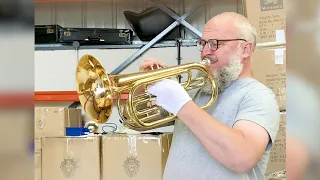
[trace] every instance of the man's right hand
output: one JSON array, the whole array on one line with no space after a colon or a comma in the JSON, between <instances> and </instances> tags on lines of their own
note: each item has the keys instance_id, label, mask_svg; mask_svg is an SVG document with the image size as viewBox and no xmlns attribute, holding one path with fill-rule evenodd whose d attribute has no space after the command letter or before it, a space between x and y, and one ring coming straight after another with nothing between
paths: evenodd
<instances>
[{"instance_id":1,"label":"man's right hand","mask_svg":"<svg viewBox=\"0 0 320 180\"><path fill-rule=\"evenodd\" d=\"M156 59L152 58L146 58L142 64L141 64L139 69L141 73L142 72L145 71L149 71L153 69L158 69L158 67L160 68L165 66L166 65L162 62ZM136 94L140 94L146 92L146 88L148 84L144 84L144 85L139 87L138 89L137 87Z\"/></svg>"},{"instance_id":2,"label":"man's right hand","mask_svg":"<svg viewBox=\"0 0 320 180\"><path fill-rule=\"evenodd\" d=\"M139 68L140 72L147 71L148 71L152 70L151 66L154 69L157 69L157 64L159 68L160 67L164 67L165 65L164 63L156 59L152 58L146 58L142 64L141 64ZM136 89L135 93L132 95L136 96L146 92L146 90L147 84L144 84ZM138 108L136 109L142 109L149 105L147 104L143 104L143 103L139 105L141 106L136 107ZM123 113L124 117L129 118L128 115L126 111L123 111ZM155 104L155 103L156 102L152 103Z\"/></svg>"},{"instance_id":3,"label":"man's right hand","mask_svg":"<svg viewBox=\"0 0 320 180\"><path fill-rule=\"evenodd\" d=\"M152 58L149 58L145 59L143 63L140 66L139 70L142 71L148 71L153 69L151 68L156 69L157 69L165 66L166 65L162 62L156 59ZM157 66L158 64L158 67Z\"/></svg>"},{"instance_id":4,"label":"man's right hand","mask_svg":"<svg viewBox=\"0 0 320 180\"><path fill-rule=\"evenodd\" d=\"M162 61L152 58L146 58L142 64L140 66L139 70L143 72L144 71L149 71L153 69L151 68L152 66L154 70L160 68L162 68L166 66ZM165 109L160 108L160 117L157 118L163 118L168 116L169 115L168 111L163 110ZM143 87L139 87L137 91L138 93L139 94L147 91L146 86L147 88L147 84L146 83ZM153 101L149 103L151 104L141 104L141 107L138 108L141 108L150 107L150 105L156 105L156 103L157 102ZM174 123L174 121L173 121L167 124L169 125L167 126L175 124ZM150 112L150 116L151 115L154 113ZM153 112L156 113L158 113L158 111Z\"/></svg>"}]
</instances>

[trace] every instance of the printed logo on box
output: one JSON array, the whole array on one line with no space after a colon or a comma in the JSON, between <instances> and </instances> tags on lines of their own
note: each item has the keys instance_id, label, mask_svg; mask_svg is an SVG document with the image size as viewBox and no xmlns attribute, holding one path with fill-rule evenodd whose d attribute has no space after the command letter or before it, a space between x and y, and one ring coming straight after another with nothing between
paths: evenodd
<instances>
[{"instance_id":1,"label":"printed logo on box","mask_svg":"<svg viewBox=\"0 0 320 180\"><path fill-rule=\"evenodd\" d=\"M260 0L261 11L265 11L274 10L283 9L283 0Z\"/></svg>"},{"instance_id":2,"label":"printed logo on box","mask_svg":"<svg viewBox=\"0 0 320 180\"><path fill-rule=\"evenodd\" d=\"M64 177L68 178L72 178L75 174L77 167L78 169L77 162L74 160L76 159L70 158L66 158L66 160L65 158L61 164L60 168L64 176Z\"/></svg>"},{"instance_id":3,"label":"printed logo on box","mask_svg":"<svg viewBox=\"0 0 320 180\"><path fill-rule=\"evenodd\" d=\"M43 129L45 125L45 123L44 118L39 117L36 121L36 126L37 126L39 130L43 130Z\"/></svg>"},{"instance_id":4,"label":"printed logo on box","mask_svg":"<svg viewBox=\"0 0 320 180\"><path fill-rule=\"evenodd\" d=\"M127 158L124 162L123 166L126 174L131 178L137 175L140 165L140 163L137 159L136 157L130 156L132 157L127 157Z\"/></svg>"}]
</instances>

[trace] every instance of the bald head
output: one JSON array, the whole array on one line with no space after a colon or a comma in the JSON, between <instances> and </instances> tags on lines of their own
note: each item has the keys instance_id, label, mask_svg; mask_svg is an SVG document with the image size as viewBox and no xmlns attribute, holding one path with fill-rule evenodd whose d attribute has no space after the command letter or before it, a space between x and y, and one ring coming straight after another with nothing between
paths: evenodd
<instances>
[{"instance_id":1,"label":"bald head","mask_svg":"<svg viewBox=\"0 0 320 180\"><path fill-rule=\"evenodd\" d=\"M204 31L204 32L214 30L221 32L222 36L227 36L224 38L242 38L247 40L253 42L254 46L256 45L256 31L254 27L253 27L248 19L242 15L234 12L226 12L219 14L210 19L205 26ZM229 37L232 36L234 37Z\"/></svg>"},{"instance_id":2,"label":"bald head","mask_svg":"<svg viewBox=\"0 0 320 180\"><path fill-rule=\"evenodd\" d=\"M222 90L229 86L233 82L237 79L243 77L251 77L251 55L255 47L256 39L256 31L250 23L247 18L239 14L232 12L226 12L217 15L208 21L205 26L203 32L202 37L198 44L201 48L201 59L207 58L211 60L210 70L218 81L219 89Z\"/></svg>"}]
</instances>

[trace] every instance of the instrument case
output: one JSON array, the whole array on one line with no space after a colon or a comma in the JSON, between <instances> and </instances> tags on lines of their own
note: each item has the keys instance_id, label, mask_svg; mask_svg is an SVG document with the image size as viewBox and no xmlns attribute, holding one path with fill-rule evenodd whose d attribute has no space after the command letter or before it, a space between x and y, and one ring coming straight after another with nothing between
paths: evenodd
<instances>
[{"instance_id":1,"label":"instrument case","mask_svg":"<svg viewBox=\"0 0 320 180\"><path fill-rule=\"evenodd\" d=\"M52 24L54 25L35 25L35 42L36 44L47 43L58 43L59 41L59 34L62 27L56 24Z\"/></svg>"},{"instance_id":2,"label":"instrument case","mask_svg":"<svg viewBox=\"0 0 320 180\"><path fill-rule=\"evenodd\" d=\"M129 29L122 29L102 28L62 28L60 31L60 36L59 42L62 43L71 43L75 41L77 41L81 43L82 44L101 44L120 45L124 45L131 44L132 42L133 31Z\"/></svg>"}]
</instances>

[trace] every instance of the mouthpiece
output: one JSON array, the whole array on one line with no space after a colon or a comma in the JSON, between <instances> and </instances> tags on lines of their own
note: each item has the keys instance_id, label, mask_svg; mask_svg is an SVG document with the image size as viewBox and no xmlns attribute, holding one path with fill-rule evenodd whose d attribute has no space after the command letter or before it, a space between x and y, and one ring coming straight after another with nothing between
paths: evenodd
<instances>
[{"instance_id":1,"label":"mouthpiece","mask_svg":"<svg viewBox=\"0 0 320 180\"><path fill-rule=\"evenodd\" d=\"M202 61L200 63L206 66L210 66L210 61L212 61L208 58L206 58L202 59Z\"/></svg>"}]
</instances>

